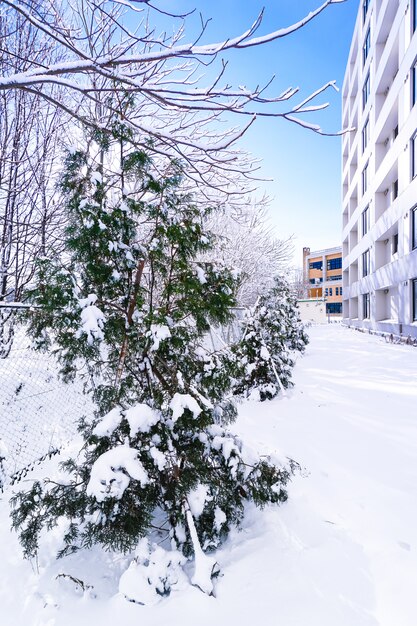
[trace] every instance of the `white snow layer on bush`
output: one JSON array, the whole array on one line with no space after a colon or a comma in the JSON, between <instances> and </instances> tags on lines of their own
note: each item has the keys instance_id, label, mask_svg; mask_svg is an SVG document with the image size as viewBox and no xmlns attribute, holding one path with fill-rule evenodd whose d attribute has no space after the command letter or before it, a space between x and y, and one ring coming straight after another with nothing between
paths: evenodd
<instances>
[{"instance_id":1,"label":"white snow layer on bush","mask_svg":"<svg viewBox=\"0 0 417 626\"><path fill-rule=\"evenodd\" d=\"M191 512L194 518L198 519L202 513L204 509L205 503L210 499L208 495L208 486L200 483L197 487L188 494L187 499Z\"/></svg>"},{"instance_id":2,"label":"white snow layer on bush","mask_svg":"<svg viewBox=\"0 0 417 626\"><path fill-rule=\"evenodd\" d=\"M93 434L99 437L111 436L114 431L119 425L122 419L122 414L120 408L116 407L103 417L93 430Z\"/></svg>"},{"instance_id":3,"label":"white snow layer on bush","mask_svg":"<svg viewBox=\"0 0 417 626\"><path fill-rule=\"evenodd\" d=\"M268 361L270 358L270 354L266 346L262 346L261 348L260 355L261 359L265 360L263 361Z\"/></svg>"},{"instance_id":4,"label":"white snow layer on bush","mask_svg":"<svg viewBox=\"0 0 417 626\"><path fill-rule=\"evenodd\" d=\"M149 453L158 469L161 471L165 468L168 462L168 460L164 453L160 451L157 447L151 445Z\"/></svg>"},{"instance_id":5,"label":"white snow layer on bush","mask_svg":"<svg viewBox=\"0 0 417 626\"><path fill-rule=\"evenodd\" d=\"M136 553L136 557L121 577L119 583L119 590L129 601L147 605L153 605L160 601L162 597L168 595L174 586L179 587L187 583L187 578L181 567L187 560L178 550L167 551L155 544L151 548L147 539L140 540Z\"/></svg>"},{"instance_id":6,"label":"white snow layer on bush","mask_svg":"<svg viewBox=\"0 0 417 626\"><path fill-rule=\"evenodd\" d=\"M130 436L135 437L138 432L144 433L149 432L150 428L158 422L160 417L157 411L145 404L139 403L124 411L117 407L113 409L103 417L93 430L93 434L100 437L110 436L119 425L124 415L130 425Z\"/></svg>"},{"instance_id":7,"label":"white snow layer on bush","mask_svg":"<svg viewBox=\"0 0 417 626\"><path fill-rule=\"evenodd\" d=\"M147 405L142 403L139 403L126 410L125 415L130 427L130 434L133 438L138 432L144 433L149 432L150 428L156 424L159 420L159 414L153 409Z\"/></svg>"},{"instance_id":8,"label":"white snow layer on bush","mask_svg":"<svg viewBox=\"0 0 417 626\"><path fill-rule=\"evenodd\" d=\"M82 309L81 314L81 326L75 334L76 338L80 338L83 334L87 334L87 343L92 344L95 339L103 339L104 336L102 331L106 319L103 313L95 304L97 297L95 294L89 294L87 298L79 299L79 305Z\"/></svg>"},{"instance_id":9,"label":"white snow layer on bush","mask_svg":"<svg viewBox=\"0 0 417 626\"><path fill-rule=\"evenodd\" d=\"M167 325L162 325L152 324L149 333L153 340L153 345L149 349L150 352L155 351L159 349L160 342L172 336L169 329Z\"/></svg>"},{"instance_id":10,"label":"white snow layer on bush","mask_svg":"<svg viewBox=\"0 0 417 626\"><path fill-rule=\"evenodd\" d=\"M90 479L87 488L87 494L94 497L99 503L108 498L112 498L121 499L132 478L137 480L143 485L149 482L148 476L142 464L138 458L138 451L132 448L125 446L118 446L102 454L95 462L92 467Z\"/></svg>"},{"instance_id":11,"label":"white snow layer on bush","mask_svg":"<svg viewBox=\"0 0 417 626\"><path fill-rule=\"evenodd\" d=\"M215 526L218 532L219 531L220 531L227 519L226 514L217 506L216 505L215 512L215 518L214 516Z\"/></svg>"},{"instance_id":12,"label":"white snow layer on bush","mask_svg":"<svg viewBox=\"0 0 417 626\"><path fill-rule=\"evenodd\" d=\"M172 418L174 422L183 414L185 409L190 410L193 414L195 418L201 413L202 409L194 398L190 394L185 394L175 393L170 403L170 407L172 411Z\"/></svg>"},{"instance_id":13,"label":"white snow layer on bush","mask_svg":"<svg viewBox=\"0 0 417 626\"><path fill-rule=\"evenodd\" d=\"M196 269L197 276L200 283L203 284L207 283L207 281L206 276L204 271L201 267L197 265L195 269Z\"/></svg>"}]
</instances>

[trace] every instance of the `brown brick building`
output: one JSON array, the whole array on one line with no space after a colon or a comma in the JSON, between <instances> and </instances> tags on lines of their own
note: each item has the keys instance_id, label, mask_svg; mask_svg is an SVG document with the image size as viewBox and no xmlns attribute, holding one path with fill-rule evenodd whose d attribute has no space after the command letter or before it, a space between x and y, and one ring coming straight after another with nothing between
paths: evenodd
<instances>
[{"instance_id":1,"label":"brown brick building","mask_svg":"<svg viewBox=\"0 0 417 626\"><path fill-rule=\"evenodd\" d=\"M311 252L309 247L303 248L303 276L306 287L308 298L323 298L326 303L326 315L342 315L342 248L340 246L332 248Z\"/></svg>"}]
</instances>

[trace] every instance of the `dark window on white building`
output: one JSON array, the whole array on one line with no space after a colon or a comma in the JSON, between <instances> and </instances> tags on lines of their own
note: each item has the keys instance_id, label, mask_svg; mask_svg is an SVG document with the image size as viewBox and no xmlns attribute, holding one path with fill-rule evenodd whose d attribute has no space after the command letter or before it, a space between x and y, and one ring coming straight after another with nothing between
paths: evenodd
<instances>
[{"instance_id":1,"label":"dark window on white building","mask_svg":"<svg viewBox=\"0 0 417 626\"><path fill-rule=\"evenodd\" d=\"M398 189L399 191L398 184L398 179L397 179L393 182L392 187L392 200L394 201L398 196Z\"/></svg>"},{"instance_id":2,"label":"dark window on white building","mask_svg":"<svg viewBox=\"0 0 417 626\"><path fill-rule=\"evenodd\" d=\"M417 172L417 133L415 133L411 139L410 145L411 167L411 179L412 179L416 176Z\"/></svg>"},{"instance_id":3,"label":"dark window on white building","mask_svg":"<svg viewBox=\"0 0 417 626\"><path fill-rule=\"evenodd\" d=\"M365 39L363 47L363 65L365 65L369 52L370 48L371 38L371 32L369 27L368 29L365 38Z\"/></svg>"},{"instance_id":4,"label":"dark window on white building","mask_svg":"<svg viewBox=\"0 0 417 626\"><path fill-rule=\"evenodd\" d=\"M370 271L370 251L368 248L362 255L362 276L364 277L368 275Z\"/></svg>"},{"instance_id":5,"label":"dark window on white building","mask_svg":"<svg viewBox=\"0 0 417 626\"><path fill-rule=\"evenodd\" d=\"M369 228L369 204L364 210L362 213L362 219L361 217L362 227L362 236L363 236L368 232Z\"/></svg>"},{"instance_id":6,"label":"dark window on white building","mask_svg":"<svg viewBox=\"0 0 417 626\"><path fill-rule=\"evenodd\" d=\"M362 152L364 152L368 144L369 140L369 117L368 117L365 122L362 131Z\"/></svg>"},{"instance_id":7,"label":"dark window on white building","mask_svg":"<svg viewBox=\"0 0 417 626\"><path fill-rule=\"evenodd\" d=\"M370 317L370 295L369 293L362 295L363 318L365 319L369 319Z\"/></svg>"},{"instance_id":8,"label":"dark window on white building","mask_svg":"<svg viewBox=\"0 0 417 626\"><path fill-rule=\"evenodd\" d=\"M411 235L412 248L414 249L417 248L417 207L416 207L412 210L411 215L411 226L412 230Z\"/></svg>"},{"instance_id":9,"label":"dark window on white building","mask_svg":"<svg viewBox=\"0 0 417 626\"><path fill-rule=\"evenodd\" d=\"M416 104L417 100L417 59L415 59L414 63L411 69L411 107L412 107Z\"/></svg>"},{"instance_id":10,"label":"dark window on white building","mask_svg":"<svg viewBox=\"0 0 417 626\"><path fill-rule=\"evenodd\" d=\"M370 93L370 76L369 71L368 73L365 80L362 91L362 103L364 109L366 105L367 104Z\"/></svg>"},{"instance_id":11,"label":"dark window on white building","mask_svg":"<svg viewBox=\"0 0 417 626\"><path fill-rule=\"evenodd\" d=\"M412 309L413 321L417 321L417 279L413 279L412 284Z\"/></svg>"},{"instance_id":12,"label":"dark window on white building","mask_svg":"<svg viewBox=\"0 0 417 626\"><path fill-rule=\"evenodd\" d=\"M398 251L398 233L397 233L393 235L392 246L392 254L396 254Z\"/></svg>"},{"instance_id":13,"label":"dark window on white building","mask_svg":"<svg viewBox=\"0 0 417 626\"><path fill-rule=\"evenodd\" d=\"M368 187L368 163L367 163L364 168L362 172L362 194L363 196L366 192Z\"/></svg>"},{"instance_id":14,"label":"dark window on white building","mask_svg":"<svg viewBox=\"0 0 417 626\"><path fill-rule=\"evenodd\" d=\"M363 18L363 22L365 22L369 6L370 2L370 0L363 0L362 7Z\"/></svg>"}]
</instances>

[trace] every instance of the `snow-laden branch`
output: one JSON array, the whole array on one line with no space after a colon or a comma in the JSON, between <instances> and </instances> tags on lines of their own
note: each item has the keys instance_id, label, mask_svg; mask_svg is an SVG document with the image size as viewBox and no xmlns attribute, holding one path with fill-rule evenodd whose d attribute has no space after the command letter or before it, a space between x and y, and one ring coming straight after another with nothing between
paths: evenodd
<instances>
[{"instance_id":1,"label":"snow-laden branch","mask_svg":"<svg viewBox=\"0 0 417 626\"><path fill-rule=\"evenodd\" d=\"M150 48L146 33L136 41L142 44L141 51L135 46L126 54L120 54L120 46L113 46L107 54L91 55L91 49L80 47L79 38L74 36L72 29L68 28L65 34L53 24L34 15L24 4L10 0L3 0L4 4L25 17L32 26L41 31L65 49L72 59L45 67L35 67L29 70L0 78L0 90L37 86L52 82L58 82L66 88L86 94L96 89L86 77L97 74L118 83L118 87L146 94L150 97L162 98L165 104L174 105L178 108L193 108L195 100L214 100L236 98L241 99L230 107L218 101L214 105L219 110L225 109L230 110L242 108L242 97L245 105L249 102L275 103L292 97L297 90L287 89L279 97L260 98L258 90L251 90L242 86L237 89L227 87L217 87L219 76L206 88L184 89L184 83L177 87L173 85L179 81L173 81L170 88L163 88L143 75L147 67L174 59L193 58L198 61L203 57L216 57L219 53L238 48L246 48L266 44L295 32L311 21L329 6L344 0L327 0L315 10L291 26L274 31L260 37L252 37L263 21L263 10L250 28L239 36L212 44L198 45L191 43L176 45L168 45L161 39ZM111 16L111 20L116 27L123 30L122 17L116 14ZM118 1L113 4L131 7L131 3ZM306 101L316 97L322 89L308 97ZM88 43L91 33L86 32L85 37ZM69 75L75 75L74 81L69 79ZM252 115L256 112L251 110L248 114ZM114 85L106 89L115 89ZM224 68L219 73L223 74Z\"/></svg>"},{"instance_id":2,"label":"snow-laden branch","mask_svg":"<svg viewBox=\"0 0 417 626\"><path fill-rule=\"evenodd\" d=\"M33 55L22 64L6 63L0 81L0 92L19 91L42 98L82 124L110 134L115 120L123 119L123 124L132 131L136 145L149 149L150 140L154 154L163 159L175 159L186 165L187 175L191 183L223 194L241 196L248 192L258 178L258 164L234 147L258 117L281 118L321 134L327 134L318 125L301 119L301 114L313 114L329 105L317 101L327 88L337 88L331 80L291 107L291 102L299 92L299 87L288 87L276 94L271 93L273 77L261 86L234 85L227 82L228 62L219 56L231 51L267 44L295 32L313 20L328 7L345 0L328 0L293 25L258 36L264 17L263 10L247 30L237 36L219 42L204 44L209 20L201 22L200 31L191 43L183 43L186 30L186 14L175 15L157 8L157 0L115 0L104 3L93 0L71 0L69 11L65 2L46 0L35 7L23 0L2 0L6 17L12 19L17 16L55 50L54 62ZM154 10L180 19L182 25L172 34L156 35L151 21ZM225 122L231 115L248 117L243 124L231 129ZM4 41L5 54L13 55L13 41ZM129 26L132 15L135 19L134 33Z\"/></svg>"}]
</instances>

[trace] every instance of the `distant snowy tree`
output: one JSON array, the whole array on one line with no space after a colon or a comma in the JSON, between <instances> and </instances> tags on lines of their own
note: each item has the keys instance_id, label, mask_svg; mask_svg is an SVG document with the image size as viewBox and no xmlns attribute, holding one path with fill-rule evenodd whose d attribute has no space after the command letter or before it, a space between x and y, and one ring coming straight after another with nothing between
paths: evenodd
<instances>
[{"instance_id":1,"label":"distant snowy tree","mask_svg":"<svg viewBox=\"0 0 417 626\"><path fill-rule=\"evenodd\" d=\"M291 378L294 361L291 352L296 351L304 352L308 339L299 316L296 299L292 294L288 282L282 277L275 277L274 285L265 295L260 297L255 307L249 312L246 322L246 327L242 340L233 347L233 351L237 358L238 372L235 388L235 394L262 400L272 399L282 390L292 385Z\"/></svg>"},{"instance_id":2,"label":"distant snowy tree","mask_svg":"<svg viewBox=\"0 0 417 626\"><path fill-rule=\"evenodd\" d=\"M269 220L268 207L264 202L268 199L263 198L258 202L253 200L235 211L232 206L217 212L210 218L209 224L210 228L217 236L217 241L212 253L213 258L218 258L228 266L236 269L239 273L239 284L237 294L237 301L240 306L252 307L260 296L273 286L273 276L284 271L290 261L293 250L293 245L291 239L278 239L274 229Z\"/></svg>"},{"instance_id":3,"label":"distant snowy tree","mask_svg":"<svg viewBox=\"0 0 417 626\"><path fill-rule=\"evenodd\" d=\"M57 162L61 153L59 143L65 116L55 105L48 102L47 94L58 96L59 87L54 87L37 93L23 90L0 90L0 302L20 301L24 290L33 278L36 258L44 254L49 247L58 245L64 219L55 189L57 178ZM17 74L60 60L52 41L47 43L39 30L18 13L4 10L3 5L0 9L0 76ZM6 358L12 346L15 317L14 310L3 308L0 312L0 358ZM34 7L40 2L33 2Z\"/></svg>"},{"instance_id":4,"label":"distant snowy tree","mask_svg":"<svg viewBox=\"0 0 417 626\"><path fill-rule=\"evenodd\" d=\"M129 148L129 130L119 126L115 144L98 143L95 154L78 151L69 154L63 182L69 216L65 265L60 257L39 260L38 286L33 296L40 309L31 321L31 332L40 348L54 349L61 363L63 376L69 380L82 365L92 378L98 410L95 417L84 421L82 428L85 445L79 458L63 464L69 476L60 481L36 481L30 491L14 497L13 526L18 529L26 557L37 553L40 530L54 526L62 516L69 520L61 556L97 542L112 550L131 551L157 526L171 545L187 557L194 556L195 570L192 582L209 594L213 588L212 576L217 570L215 560L204 553L214 550L243 515L245 502L249 500L260 506L285 501L290 470L248 451L242 442L223 424L235 415L234 405L224 397L232 384L228 361L220 354L210 355L203 342L210 323L225 323L230 319L236 285L234 274L222 265L199 260L213 245L213 236L202 228L204 215L181 190L181 170L175 162L164 178L159 177L147 152ZM163 576L157 566L147 572L159 590L169 591L170 572ZM143 583L146 563L139 559L132 575ZM114 147L124 147L117 167ZM130 574L121 586L130 590Z\"/></svg>"},{"instance_id":5,"label":"distant snowy tree","mask_svg":"<svg viewBox=\"0 0 417 626\"><path fill-rule=\"evenodd\" d=\"M295 351L304 352L309 340L300 317L296 296L288 280L281 275L275 278L273 287L267 295L264 301L264 306L269 306L277 311L277 318L281 323L281 332L284 332L286 339L286 345L290 350Z\"/></svg>"},{"instance_id":6,"label":"distant snowy tree","mask_svg":"<svg viewBox=\"0 0 417 626\"><path fill-rule=\"evenodd\" d=\"M288 276L288 281L292 292L294 296L298 299L303 299L308 297L308 289L309 285L307 280L304 275L303 269L298 267L293 267L289 269Z\"/></svg>"}]
</instances>

